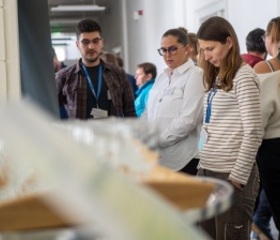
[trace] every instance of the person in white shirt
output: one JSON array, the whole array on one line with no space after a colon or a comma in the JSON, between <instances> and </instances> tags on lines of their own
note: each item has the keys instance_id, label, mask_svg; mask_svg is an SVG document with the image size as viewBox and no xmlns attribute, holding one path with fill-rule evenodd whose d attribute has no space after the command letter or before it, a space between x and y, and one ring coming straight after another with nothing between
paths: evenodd
<instances>
[{"instance_id":1,"label":"person in white shirt","mask_svg":"<svg viewBox=\"0 0 280 240\"><path fill-rule=\"evenodd\" d=\"M263 140L258 152L257 159L258 164L263 188L267 196L267 199L271 208L274 221L276 227L279 232L280 230L280 187L279 189L280 180L279 176L280 172L280 106L280 71L274 71L276 72L261 74L259 75L261 86L261 107L263 130ZM280 240L280 234L279 237Z\"/></svg>"},{"instance_id":2,"label":"person in white shirt","mask_svg":"<svg viewBox=\"0 0 280 240\"><path fill-rule=\"evenodd\" d=\"M254 217L254 226L258 233L262 233L266 235L269 222L270 220L267 210L264 206L268 205L270 206L276 228L280 232L280 193L279 188L280 180L279 176L280 170L280 103L280 17L276 17L271 19L268 23L265 34L263 37L264 42L269 55L273 57L268 60L259 62L254 68L259 77L261 85L261 107L263 131L263 140L257 156L257 160L259 168L262 186L267 197L268 204L260 199L259 206Z\"/></svg>"},{"instance_id":3,"label":"person in white shirt","mask_svg":"<svg viewBox=\"0 0 280 240\"><path fill-rule=\"evenodd\" d=\"M204 70L204 79L207 90L204 101L204 108L205 112L201 137L200 159L198 173L199 176L206 176L228 181L232 184L236 193L233 206L226 212L206 222L200 224L209 234L214 240L235 240L239 239L246 240L250 239L252 216L259 187L259 174L256 162L256 155L261 142L262 134L260 106L260 96L259 81L253 70L249 65L242 61L238 40L235 31L229 22L221 17L212 17L202 23L197 33L200 50L199 64Z\"/></svg>"},{"instance_id":4,"label":"person in white shirt","mask_svg":"<svg viewBox=\"0 0 280 240\"><path fill-rule=\"evenodd\" d=\"M152 89L151 89L146 109L142 117L152 122L157 122L162 129L159 142L160 160L160 164L175 171L181 171L190 174L195 175L197 171L198 157L198 150L197 148L203 115L202 104L205 91L203 84L203 70L195 65L192 60L189 60L190 56L190 49L187 34L187 30L182 28L166 30L161 39L161 47L157 50L163 58L168 67L157 77Z\"/></svg>"}]
</instances>

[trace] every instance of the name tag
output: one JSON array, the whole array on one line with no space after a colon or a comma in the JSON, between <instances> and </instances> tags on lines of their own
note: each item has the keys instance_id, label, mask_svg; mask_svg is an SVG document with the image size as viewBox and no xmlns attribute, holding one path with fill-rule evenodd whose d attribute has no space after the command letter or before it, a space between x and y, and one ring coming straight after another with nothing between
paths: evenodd
<instances>
[{"instance_id":1,"label":"name tag","mask_svg":"<svg viewBox=\"0 0 280 240\"><path fill-rule=\"evenodd\" d=\"M176 88L170 88L165 91L165 95L172 95L175 89Z\"/></svg>"},{"instance_id":2,"label":"name tag","mask_svg":"<svg viewBox=\"0 0 280 240\"><path fill-rule=\"evenodd\" d=\"M180 89L174 89L173 94L174 95L181 97L183 96L184 92Z\"/></svg>"},{"instance_id":3,"label":"name tag","mask_svg":"<svg viewBox=\"0 0 280 240\"><path fill-rule=\"evenodd\" d=\"M92 115L94 119L107 118L108 116L108 112L107 110L103 110L98 108L93 108L91 112L91 116Z\"/></svg>"},{"instance_id":4,"label":"name tag","mask_svg":"<svg viewBox=\"0 0 280 240\"><path fill-rule=\"evenodd\" d=\"M198 148L200 152L202 150L205 143L207 142L208 138L208 134L206 130L207 129L202 128L200 135L199 143L198 144Z\"/></svg>"},{"instance_id":5,"label":"name tag","mask_svg":"<svg viewBox=\"0 0 280 240\"><path fill-rule=\"evenodd\" d=\"M108 100L112 100L112 98L109 90L107 90L107 98Z\"/></svg>"}]
</instances>

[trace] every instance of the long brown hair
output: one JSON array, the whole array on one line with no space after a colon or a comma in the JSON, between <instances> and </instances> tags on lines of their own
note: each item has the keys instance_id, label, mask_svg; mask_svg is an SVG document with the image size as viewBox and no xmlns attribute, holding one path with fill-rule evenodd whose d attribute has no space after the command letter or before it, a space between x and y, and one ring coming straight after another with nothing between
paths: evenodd
<instances>
[{"instance_id":1,"label":"long brown hair","mask_svg":"<svg viewBox=\"0 0 280 240\"><path fill-rule=\"evenodd\" d=\"M209 62L205 60L203 51L200 51L199 62L199 66L204 69L204 85L208 91L214 86L217 76L219 79L219 84L217 87L222 89L226 91L230 91L233 86L233 79L236 73L240 67L242 63L242 59L240 55L240 49L237 37L235 32L231 24L226 20L224 18L215 16L210 18L204 22L203 22L198 31L197 35L198 39L209 41L217 41L223 44L225 44L229 36L232 41L232 46L224 60L221 63L220 67L218 68L213 65Z\"/></svg>"}]
</instances>

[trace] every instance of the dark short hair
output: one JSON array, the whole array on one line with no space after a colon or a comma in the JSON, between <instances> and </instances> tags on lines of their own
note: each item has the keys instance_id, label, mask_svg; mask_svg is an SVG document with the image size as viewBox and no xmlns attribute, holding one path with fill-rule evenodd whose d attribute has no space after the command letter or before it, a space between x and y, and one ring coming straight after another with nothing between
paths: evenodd
<instances>
[{"instance_id":1,"label":"dark short hair","mask_svg":"<svg viewBox=\"0 0 280 240\"><path fill-rule=\"evenodd\" d=\"M138 63L137 68L142 68L146 75L147 74L151 74L153 79L156 78L157 74L157 70L156 66L152 63L148 62L144 62L144 63L139 64Z\"/></svg>"},{"instance_id":2,"label":"dark short hair","mask_svg":"<svg viewBox=\"0 0 280 240\"><path fill-rule=\"evenodd\" d=\"M88 32L86 33L93 32L99 32L101 36L102 33L100 25L94 20L92 19L84 19L79 22L78 23L76 29L76 35L78 40L81 34L81 33Z\"/></svg>"},{"instance_id":3,"label":"dark short hair","mask_svg":"<svg viewBox=\"0 0 280 240\"><path fill-rule=\"evenodd\" d=\"M265 53L266 51L265 43L264 42L262 38L262 37L265 33L265 30L264 30L260 28L257 28L249 32L246 38L246 45L247 51L252 51L261 53Z\"/></svg>"}]
</instances>

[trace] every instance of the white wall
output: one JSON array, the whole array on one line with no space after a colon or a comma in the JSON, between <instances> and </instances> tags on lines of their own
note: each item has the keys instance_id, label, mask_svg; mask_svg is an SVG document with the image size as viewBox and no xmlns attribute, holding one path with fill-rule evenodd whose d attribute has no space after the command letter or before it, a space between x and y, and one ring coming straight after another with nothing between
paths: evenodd
<instances>
[{"instance_id":1,"label":"white wall","mask_svg":"<svg viewBox=\"0 0 280 240\"><path fill-rule=\"evenodd\" d=\"M110 51L116 47L120 47L121 51L121 56L124 57L125 65L125 69L134 75L136 65L142 62L149 61L155 63L158 68L159 73L165 68L165 64L162 58L158 54L156 49L160 47L160 42L162 34L168 29L183 26L192 32L196 32L200 25L199 19L204 15L224 8L224 17L230 21L237 33L240 42L241 52L246 52L245 39L248 32L257 27L265 28L269 20L274 17L280 15L280 4L279 0L269 0L269 4L264 0L234 0L172 0L111 0L110 12L99 18L104 34L106 44L105 48ZM75 45L71 44L67 48L67 54L70 59L79 58L79 53L76 49ZM142 16L136 15L139 10L144 11Z\"/></svg>"},{"instance_id":2,"label":"white wall","mask_svg":"<svg viewBox=\"0 0 280 240\"><path fill-rule=\"evenodd\" d=\"M179 26L185 26L189 31L196 32L200 25L199 18L203 15L224 8L224 17L230 21L234 28L238 36L240 44L241 52L246 52L245 39L248 32L257 27L266 28L268 21L272 18L280 15L280 4L279 0L269 0L269 2L264 0L234 0L190 0L186 1L182 0L173 0L172 2L168 0L127 0L127 17L128 21L127 25L128 33L128 50L129 64L128 69L133 72L137 64L144 61L150 61L155 63L158 67L159 73L165 66L161 57L157 54L156 50L160 45L160 39L163 33L170 28L175 28ZM133 12L139 10L143 10L143 16L140 16L138 20L133 20Z\"/></svg>"},{"instance_id":3,"label":"white wall","mask_svg":"<svg viewBox=\"0 0 280 240\"><path fill-rule=\"evenodd\" d=\"M105 43L104 48L105 51L112 51L114 48L123 46L123 36L122 38L123 27L122 18L120 17L122 14L121 10L122 10L121 0L113 0L109 3L108 8L109 10L104 13L97 16L93 16L99 23L101 27L102 31L102 35ZM54 33L51 37L56 39L61 38L63 39L68 38L72 40L65 40L61 41L57 40L51 42L56 43L66 43L65 50L65 54L67 59L65 62L66 64L70 64L74 62L80 58L80 53L76 46L76 33ZM82 19L77 19L77 22Z\"/></svg>"},{"instance_id":4,"label":"white wall","mask_svg":"<svg viewBox=\"0 0 280 240\"><path fill-rule=\"evenodd\" d=\"M52 42L53 46L57 46L54 44L59 44L57 45L65 49L65 56L67 60L67 61L76 60L79 58L80 58L80 54L76 46L76 34L74 33L56 33L52 34ZM60 44L66 44L64 45L59 45ZM60 61L64 59L59 59ZM65 40L65 39L69 39L70 40ZM59 54L58 51L57 54ZM63 40L58 40L61 39Z\"/></svg>"},{"instance_id":5,"label":"white wall","mask_svg":"<svg viewBox=\"0 0 280 240\"><path fill-rule=\"evenodd\" d=\"M224 9L224 13L223 17L227 18L228 17L228 13L227 0L190 0L192 1L188 1L188 5L185 12L186 16L186 26L187 24L189 30L192 31L196 32L199 28L201 23L200 20L203 16L211 15L216 12L222 10L220 9Z\"/></svg>"},{"instance_id":6,"label":"white wall","mask_svg":"<svg viewBox=\"0 0 280 240\"><path fill-rule=\"evenodd\" d=\"M109 11L104 13L105 14L100 15L99 20L102 30L102 34L104 38L105 43L104 48L104 50L109 51L122 45L123 41L122 32L123 32L122 19L122 4L121 0L111 0L110 3L109 7Z\"/></svg>"},{"instance_id":7,"label":"white wall","mask_svg":"<svg viewBox=\"0 0 280 240\"><path fill-rule=\"evenodd\" d=\"M280 6L279 0L245 0L247 1L239 0L233 1L228 1L228 6L229 20L232 24L236 31L238 36L242 52L246 52L245 40L247 33L253 29L259 27L265 29L270 19L271 19L280 15L280 10L279 6Z\"/></svg>"},{"instance_id":8,"label":"white wall","mask_svg":"<svg viewBox=\"0 0 280 240\"><path fill-rule=\"evenodd\" d=\"M18 26L17 9L17 0L0 0L0 104L15 101L19 101L21 98L20 67L19 56Z\"/></svg>"},{"instance_id":9,"label":"white wall","mask_svg":"<svg viewBox=\"0 0 280 240\"><path fill-rule=\"evenodd\" d=\"M185 19L184 9L185 1L181 0L172 1L168 0L145 0L141 1L135 0L127 0L127 18L128 40L128 50L129 64L128 68L131 73L134 73L137 64L148 61L156 64L158 68L159 72L165 67L162 57L158 55L157 50L160 46L161 35L170 28L175 28L184 25ZM143 10L143 14L137 20L133 18L134 14L139 10Z\"/></svg>"}]
</instances>

